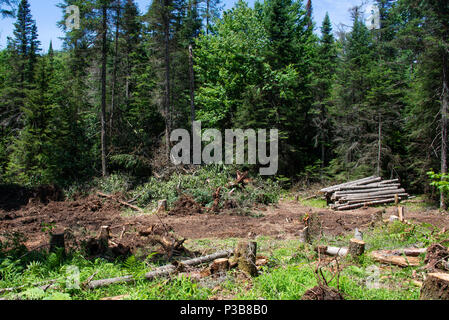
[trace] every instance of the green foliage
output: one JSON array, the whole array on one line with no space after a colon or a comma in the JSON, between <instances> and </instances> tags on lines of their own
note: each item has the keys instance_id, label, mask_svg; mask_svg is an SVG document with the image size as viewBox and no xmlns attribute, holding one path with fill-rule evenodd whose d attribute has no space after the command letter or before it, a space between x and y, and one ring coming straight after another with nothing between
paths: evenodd
<instances>
[{"instance_id":1,"label":"green foliage","mask_svg":"<svg viewBox=\"0 0 449 320\"><path fill-rule=\"evenodd\" d=\"M436 173L432 171L426 172L431 180L431 181L430 185L435 187L441 192L447 194L449 194L449 174L446 174Z\"/></svg>"}]
</instances>

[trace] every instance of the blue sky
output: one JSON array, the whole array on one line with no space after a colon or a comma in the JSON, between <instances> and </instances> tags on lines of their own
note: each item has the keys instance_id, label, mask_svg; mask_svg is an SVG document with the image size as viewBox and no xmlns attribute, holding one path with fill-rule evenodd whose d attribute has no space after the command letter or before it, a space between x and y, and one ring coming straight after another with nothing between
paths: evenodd
<instances>
[{"instance_id":1,"label":"blue sky","mask_svg":"<svg viewBox=\"0 0 449 320\"><path fill-rule=\"evenodd\" d=\"M30 0L30 4L33 17L36 21L40 40L42 44L43 51L47 51L51 39L55 49L61 48L61 40L58 39L64 35L55 23L62 18L62 10L55 6L61 0ZM355 5L359 5L362 0L313 0L314 20L318 31L326 12L328 12L335 29L338 24L342 23L347 25L351 24L350 16L348 10ZM6 37L12 35L14 19L2 19L0 22L0 48L6 47ZM146 11L151 1L152 0L136 0L140 8L141 12ZM237 0L222 0L225 9L230 9ZM247 0L251 7L255 0Z\"/></svg>"}]
</instances>

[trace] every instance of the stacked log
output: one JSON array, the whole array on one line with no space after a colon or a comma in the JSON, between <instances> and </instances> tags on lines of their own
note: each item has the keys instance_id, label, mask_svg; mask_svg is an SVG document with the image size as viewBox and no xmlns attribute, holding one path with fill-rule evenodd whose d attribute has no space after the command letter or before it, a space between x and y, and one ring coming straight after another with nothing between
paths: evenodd
<instances>
[{"instance_id":1,"label":"stacked log","mask_svg":"<svg viewBox=\"0 0 449 320\"><path fill-rule=\"evenodd\" d=\"M321 189L320 191L325 194L331 208L335 210L346 210L355 209L368 206L372 206L391 203L395 203L408 198L409 194L401 187L398 179L386 180L376 176L369 177L349 182Z\"/></svg>"}]
</instances>

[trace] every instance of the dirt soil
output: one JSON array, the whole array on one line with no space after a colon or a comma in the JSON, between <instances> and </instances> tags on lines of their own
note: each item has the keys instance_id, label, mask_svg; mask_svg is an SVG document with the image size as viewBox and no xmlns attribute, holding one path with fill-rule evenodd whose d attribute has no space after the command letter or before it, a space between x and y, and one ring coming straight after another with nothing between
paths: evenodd
<instances>
[{"instance_id":1,"label":"dirt soil","mask_svg":"<svg viewBox=\"0 0 449 320\"><path fill-rule=\"evenodd\" d=\"M114 200L101 198L94 195L79 200L58 202L50 201L46 204L33 198L19 208L11 208L5 205L0 207L0 242L2 235L18 232L24 234L28 240L26 244L30 250L48 243L48 234L41 228L50 226L54 232L67 229L79 242L98 235L101 226L110 226L111 230L112 241L134 248L146 246L148 240L141 234L157 225L167 225L179 237L190 239L211 238L253 238L257 236L269 236L280 239L286 239L297 238L304 225L303 218L306 213L316 212L321 220L324 233L333 236L342 235L349 232L353 232L356 227L363 230L369 226L372 214L381 209L377 208L360 209L342 212L336 212L329 209L321 209L306 207L294 201L281 200L279 204L273 206L254 208L254 216L243 216L226 213L218 214L212 214L205 210L201 214L188 200L189 209L181 214L168 213L156 215L138 215L124 217L123 212L123 206ZM407 220L430 223L438 227L449 229L449 216L435 211L425 211L421 212L407 212ZM389 208L383 218L388 218L393 212L394 208ZM177 206L181 205L184 201L180 201Z\"/></svg>"}]
</instances>

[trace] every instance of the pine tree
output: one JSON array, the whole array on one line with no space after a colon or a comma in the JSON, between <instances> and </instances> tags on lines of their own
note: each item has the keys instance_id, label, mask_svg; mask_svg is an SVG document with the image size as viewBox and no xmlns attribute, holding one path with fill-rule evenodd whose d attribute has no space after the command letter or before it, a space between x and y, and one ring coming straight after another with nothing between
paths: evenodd
<instances>
[{"instance_id":1,"label":"pine tree","mask_svg":"<svg viewBox=\"0 0 449 320\"><path fill-rule=\"evenodd\" d=\"M332 25L327 12L321 28L321 38L318 46L317 53L314 63L313 69L312 84L314 95L314 104L311 111L314 125L317 131L315 138L315 146L319 146L320 152L321 167L322 169L327 165L330 158L329 150L330 148L330 132L329 105L331 101L331 92L337 65L337 50L334 37L332 31Z\"/></svg>"}]
</instances>

